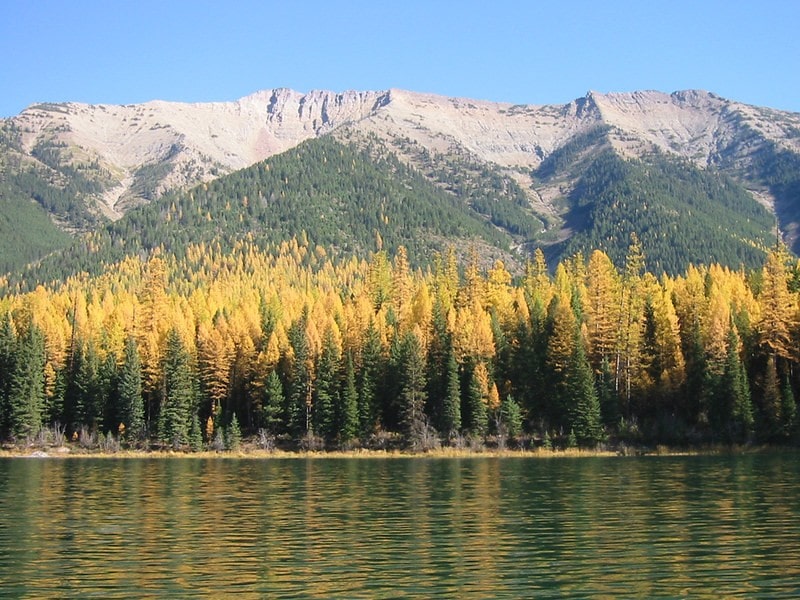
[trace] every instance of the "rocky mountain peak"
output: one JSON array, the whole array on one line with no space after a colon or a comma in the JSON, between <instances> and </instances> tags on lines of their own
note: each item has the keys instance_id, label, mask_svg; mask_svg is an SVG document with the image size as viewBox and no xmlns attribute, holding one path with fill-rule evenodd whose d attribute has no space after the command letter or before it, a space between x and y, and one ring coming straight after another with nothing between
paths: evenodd
<instances>
[{"instance_id":1,"label":"rocky mountain peak","mask_svg":"<svg viewBox=\"0 0 800 600\"><path fill-rule=\"evenodd\" d=\"M392 89L385 91L312 91L305 93L285 88L261 90L232 102L185 103L156 101L135 105L39 104L1 123L19 133L17 150L34 162L46 155L51 163L81 168L87 177L95 177L105 190L96 199L101 210L112 219L121 216L128 207L161 195L165 190L205 181L280 153L308 139L341 131L373 135L395 146L394 140L405 139L434 153L465 153L507 172L527 189L533 189L529 175L544 159L576 137L603 126L614 149L624 156L638 156L656 149L686 158L700 166L723 165L745 168L751 157L766 143L800 153L800 114L749 106L724 99L705 91L602 93L590 90L585 96L563 105L516 105ZM532 202L545 202L546 192L532 193Z\"/></svg>"}]
</instances>

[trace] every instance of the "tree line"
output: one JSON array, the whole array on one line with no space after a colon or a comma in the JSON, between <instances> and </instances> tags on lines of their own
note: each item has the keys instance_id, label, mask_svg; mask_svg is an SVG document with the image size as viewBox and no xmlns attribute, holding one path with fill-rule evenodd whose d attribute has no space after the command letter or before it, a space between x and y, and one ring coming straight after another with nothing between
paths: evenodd
<instances>
[{"instance_id":1,"label":"tree line","mask_svg":"<svg viewBox=\"0 0 800 600\"><path fill-rule=\"evenodd\" d=\"M0 298L0 433L5 441L23 443L59 435L75 439L95 435L137 448L152 445L188 449L235 447L245 435L270 443L333 448L404 446L421 449L441 444L595 445L620 443L788 443L797 438L798 341L800 329L798 264L781 245L772 249L760 269L735 271L719 265L690 267L678 277L650 273L635 235L619 269L601 250L563 260L551 274L539 251L515 277L500 260L484 270L475 251L461 268L452 249L435 257L428 269L413 269L403 246L392 257L382 250L365 259L331 259L324 247L296 237L265 250L246 238L231 250L212 243L190 245L181 258L157 250L147 257L128 257L98 276L76 275L60 284Z\"/></svg>"}]
</instances>

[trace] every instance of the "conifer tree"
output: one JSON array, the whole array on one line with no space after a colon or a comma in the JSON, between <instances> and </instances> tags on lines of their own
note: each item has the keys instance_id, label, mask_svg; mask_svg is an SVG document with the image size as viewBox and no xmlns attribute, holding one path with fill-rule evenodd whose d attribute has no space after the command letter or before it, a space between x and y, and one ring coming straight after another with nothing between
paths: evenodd
<instances>
[{"instance_id":1,"label":"conifer tree","mask_svg":"<svg viewBox=\"0 0 800 600\"><path fill-rule=\"evenodd\" d=\"M344 382L344 387L339 396L341 399L341 404L338 413L339 435L341 442L348 442L358 436L359 426L358 401L358 394L356 386L356 379L354 363L352 353L348 351L346 361L346 366Z\"/></svg>"},{"instance_id":2,"label":"conifer tree","mask_svg":"<svg viewBox=\"0 0 800 600\"><path fill-rule=\"evenodd\" d=\"M145 423L144 418L144 405L142 391L142 376L140 359L135 337L129 335L126 340L123 361L118 380L118 391L119 403L121 411L120 420L125 426L125 430L132 439L137 439L143 436Z\"/></svg>"},{"instance_id":3,"label":"conifer tree","mask_svg":"<svg viewBox=\"0 0 800 600\"><path fill-rule=\"evenodd\" d=\"M22 438L35 435L42 426L42 417L45 400L45 384L44 377L45 357L44 338L38 327L31 322L17 343L15 367L11 378L8 402L9 417L8 417L10 433L17 438Z\"/></svg>"},{"instance_id":4,"label":"conifer tree","mask_svg":"<svg viewBox=\"0 0 800 600\"><path fill-rule=\"evenodd\" d=\"M177 448L187 442L193 401L193 394L194 388L190 360L183 341L177 329L171 328L167 335L165 354L164 377L164 390L163 399L159 415L158 437L161 442Z\"/></svg>"},{"instance_id":5,"label":"conifer tree","mask_svg":"<svg viewBox=\"0 0 800 600\"><path fill-rule=\"evenodd\" d=\"M566 379L568 371L574 359L576 351L575 347L579 332L578 325L574 312L567 296L563 293L558 293L553 296L548 312L547 343L547 356L549 404L544 407L545 413L552 425L559 427L566 426L569 414L569 405L572 400L570 396L571 391L566 386Z\"/></svg>"},{"instance_id":6,"label":"conifer tree","mask_svg":"<svg viewBox=\"0 0 800 600\"><path fill-rule=\"evenodd\" d=\"M84 391L84 396L79 404L82 408L80 415L80 422L93 430L97 430L101 424L105 399L104 394L105 388L99 356L94 342L90 341L86 346L81 368L76 375L81 382L81 387Z\"/></svg>"},{"instance_id":7,"label":"conifer tree","mask_svg":"<svg viewBox=\"0 0 800 600\"><path fill-rule=\"evenodd\" d=\"M416 331L410 330L401 336L400 347L400 356L397 364L400 386L400 417L403 430L411 441L427 423L424 411L426 400L425 362L422 346Z\"/></svg>"},{"instance_id":8,"label":"conifer tree","mask_svg":"<svg viewBox=\"0 0 800 600\"><path fill-rule=\"evenodd\" d=\"M781 431L782 435L788 438L795 432L797 423L797 408L794 394L788 374L784 374L782 379L781 394L781 416L782 422Z\"/></svg>"},{"instance_id":9,"label":"conifer tree","mask_svg":"<svg viewBox=\"0 0 800 600\"><path fill-rule=\"evenodd\" d=\"M787 359L793 356L795 348L792 341L791 332L794 325L794 314L796 307L796 300L790 294L788 289L786 268L785 264L787 259L785 247L780 246L769 253L761 274L761 292L758 299L762 309L762 313L758 328L761 343L767 352L779 357Z\"/></svg>"},{"instance_id":10,"label":"conifer tree","mask_svg":"<svg viewBox=\"0 0 800 600\"><path fill-rule=\"evenodd\" d=\"M604 358L602 361L597 383L598 393L598 399L600 404L601 418L601 423L607 427L611 427L617 424L620 418L619 401L614 384L614 376L608 358Z\"/></svg>"},{"instance_id":11,"label":"conifer tree","mask_svg":"<svg viewBox=\"0 0 800 600\"><path fill-rule=\"evenodd\" d=\"M466 392L464 396L464 423L467 430L472 434L478 437L485 436L488 424L488 413L485 400L488 395L488 385L485 366L480 363L466 367Z\"/></svg>"},{"instance_id":12,"label":"conifer tree","mask_svg":"<svg viewBox=\"0 0 800 600\"><path fill-rule=\"evenodd\" d=\"M591 351L590 360L595 369L599 369L604 360L610 363L613 358L617 342L621 293L619 275L609 257L603 251L595 250L590 257L587 269L587 301L585 311Z\"/></svg>"},{"instance_id":13,"label":"conifer tree","mask_svg":"<svg viewBox=\"0 0 800 600\"><path fill-rule=\"evenodd\" d=\"M782 409L783 401L780 387L775 355L771 353L767 359L762 387L761 408L763 423L761 427L762 434L769 439L776 439L780 437L783 431Z\"/></svg>"},{"instance_id":14,"label":"conifer tree","mask_svg":"<svg viewBox=\"0 0 800 600\"><path fill-rule=\"evenodd\" d=\"M382 352L380 335L373 321L369 323L362 352L361 365L357 378L358 400L359 432L360 438L365 439L374 432L378 424L379 415L378 396L382 359Z\"/></svg>"},{"instance_id":15,"label":"conifer tree","mask_svg":"<svg viewBox=\"0 0 800 600\"><path fill-rule=\"evenodd\" d=\"M326 332L323 342L322 352L317 363L315 384L313 394L313 419L315 433L330 441L337 437L338 429L336 410L340 405L340 357L338 347L334 344L333 334L330 327Z\"/></svg>"},{"instance_id":16,"label":"conifer tree","mask_svg":"<svg viewBox=\"0 0 800 600\"><path fill-rule=\"evenodd\" d=\"M445 374L446 387L444 395L441 424L441 432L449 436L455 434L460 430L462 422L461 409L461 389L457 362L454 351L451 347L447 354L447 358Z\"/></svg>"},{"instance_id":17,"label":"conifer tree","mask_svg":"<svg viewBox=\"0 0 800 600\"><path fill-rule=\"evenodd\" d=\"M193 452L200 452L203 448L203 442L202 429L201 429L199 417L196 411L192 411L188 436L189 438L189 446Z\"/></svg>"},{"instance_id":18,"label":"conifer tree","mask_svg":"<svg viewBox=\"0 0 800 600\"><path fill-rule=\"evenodd\" d=\"M276 370L272 370L267 377L263 392L264 396L262 407L261 423L269 432L273 434L277 433L283 421L283 415L285 400L283 385L279 376Z\"/></svg>"},{"instance_id":19,"label":"conifer tree","mask_svg":"<svg viewBox=\"0 0 800 600\"><path fill-rule=\"evenodd\" d=\"M227 450L232 451L238 451L241 445L242 435L240 425L235 411L232 415L231 420L228 426L225 430L225 445Z\"/></svg>"},{"instance_id":20,"label":"conifer tree","mask_svg":"<svg viewBox=\"0 0 800 600\"><path fill-rule=\"evenodd\" d=\"M98 401L99 388L97 378L97 357L92 344L85 343L81 340L74 340L73 349L65 366L65 376L66 382L64 394L64 420L68 428L74 432L79 430L82 426L91 427L96 424L96 416L95 411Z\"/></svg>"},{"instance_id":21,"label":"conifer tree","mask_svg":"<svg viewBox=\"0 0 800 600\"><path fill-rule=\"evenodd\" d=\"M447 320L441 299L437 298L433 306L430 330L430 342L428 346L427 365L428 398L429 402L427 409L437 427L443 432L449 431L444 422L444 416L446 397L448 349L451 345L451 337L447 328Z\"/></svg>"},{"instance_id":22,"label":"conifer tree","mask_svg":"<svg viewBox=\"0 0 800 600\"><path fill-rule=\"evenodd\" d=\"M499 419L507 435L512 438L516 438L522 431L523 421L520 406L511 395L507 395L502 401L499 411Z\"/></svg>"},{"instance_id":23,"label":"conifer tree","mask_svg":"<svg viewBox=\"0 0 800 600\"><path fill-rule=\"evenodd\" d=\"M709 419L715 433L724 434L730 441L745 442L753 431L754 418L750 392L745 368L739 353L740 340L734 324L731 320L727 338L727 347L724 368L712 405L712 409Z\"/></svg>"},{"instance_id":24,"label":"conifer tree","mask_svg":"<svg viewBox=\"0 0 800 600\"><path fill-rule=\"evenodd\" d=\"M299 437L306 433L310 426L310 418L313 378L313 368L311 352L306 331L307 317L307 309L304 309L303 316L293 323L288 333L289 341L293 354L288 380L287 401L287 414L286 419L289 432L293 435Z\"/></svg>"},{"instance_id":25,"label":"conifer tree","mask_svg":"<svg viewBox=\"0 0 800 600\"><path fill-rule=\"evenodd\" d=\"M582 341L577 339L574 348L573 355L566 372L565 385L569 398L568 413L570 426L580 445L585 446L593 446L600 442L603 436L600 415L600 406L592 371L585 353Z\"/></svg>"},{"instance_id":26,"label":"conifer tree","mask_svg":"<svg viewBox=\"0 0 800 600\"><path fill-rule=\"evenodd\" d=\"M4 435L9 430L9 423L8 418L11 412L9 404L11 384L16 367L17 356L16 347L16 337L10 315L7 311L0 320L0 435Z\"/></svg>"}]
</instances>

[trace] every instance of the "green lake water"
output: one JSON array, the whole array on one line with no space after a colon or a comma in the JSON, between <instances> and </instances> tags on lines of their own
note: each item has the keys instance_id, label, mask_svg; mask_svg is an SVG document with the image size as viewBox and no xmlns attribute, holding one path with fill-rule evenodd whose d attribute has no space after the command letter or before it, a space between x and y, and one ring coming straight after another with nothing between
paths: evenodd
<instances>
[{"instance_id":1,"label":"green lake water","mask_svg":"<svg viewBox=\"0 0 800 600\"><path fill-rule=\"evenodd\" d=\"M728 457L381 459L121 459L0 459L0 596L4 598L227 597L456 598L719 597L774 598L800 596L800 455L777 453Z\"/></svg>"}]
</instances>

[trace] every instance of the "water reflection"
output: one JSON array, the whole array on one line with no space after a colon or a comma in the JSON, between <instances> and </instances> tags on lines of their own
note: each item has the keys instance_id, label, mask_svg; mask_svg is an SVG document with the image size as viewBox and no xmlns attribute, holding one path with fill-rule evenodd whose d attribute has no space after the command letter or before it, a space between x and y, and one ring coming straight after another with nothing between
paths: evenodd
<instances>
[{"instance_id":1,"label":"water reflection","mask_svg":"<svg viewBox=\"0 0 800 600\"><path fill-rule=\"evenodd\" d=\"M800 593L800 496L796 456L762 455L737 457L709 457L535 460L518 458L345 460L146 460L0 460L0 591L8 597L185 597L189 596L300 597L620 597L792 597Z\"/></svg>"}]
</instances>

